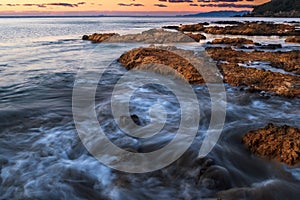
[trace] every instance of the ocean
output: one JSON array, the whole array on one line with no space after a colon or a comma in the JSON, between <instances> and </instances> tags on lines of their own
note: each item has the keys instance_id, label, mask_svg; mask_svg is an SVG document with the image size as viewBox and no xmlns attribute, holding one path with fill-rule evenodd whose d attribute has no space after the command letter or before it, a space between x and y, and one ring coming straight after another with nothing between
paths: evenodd
<instances>
[{"instance_id":1,"label":"ocean","mask_svg":"<svg viewBox=\"0 0 300 200\"><path fill-rule=\"evenodd\" d=\"M112 92L115 85L126 72L117 61L121 54L133 48L150 45L144 44L114 43L96 44L80 39L85 34L91 34L95 32L115 32L121 34L138 33L153 28L169 25L230 20L245 21L300 22L300 18L209 18L125 17L63 18L0 18L0 173L0 199L111 199L115 200L136 199L197 199L214 198L215 192L195 183L195 169L189 167L188 163L196 156L205 137L210 123L211 111L211 94L206 86L192 86L197 98L201 115L197 134L190 147L180 159L156 171L144 173L127 173L113 169L97 160L83 145L74 117L74 94L73 88L78 82L78 73L84 71L88 74L97 74L100 70L105 72L100 80L89 79L88 75L79 80L96 84L94 109L100 125L109 139L118 147L139 152L149 152L157 150L169 144L179 127L181 118L180 103L172 91L163 86L159 86L159 78L150 78L155 84L141 88L133 93L130 103L130 111L144 120L146 124L151 122L151 118L166 118L165 125L157 137L139 139L124 134L112 117L111 104ZM226 117L221 136L214 148L208 155L213 161L229 171L233 188L252 187L263 187L274 184L272 193L278 192L278 199L283 193L285 199L292 199L296 195L300 196L300 167L287 167L276 162L271 162L251 155L241 143L241 136L251 130L262 127L269 123L284 124L300 128L300 100L257 93L250 93L240 88L225 85L226 104L222 102L226 109ZM270 36L255 36L250 38L263 44L278 43L283 44L283 50L300 49L298 45L284 44L284 37ZM131 80L122 83L127 89L136 87L140 79L147 80L148 73L136 73ZM190 44L175 44L179 48L202 52L206 44L202 42ZM195 109L194 102L187 97L183 100L187 113L192 113ZM149 108L157 103L162 104L151 114ZM87 129L92 128L84 121L80 121L80 125ZM121 102L126 100L120 93L116 99ZM262 68L276 70L262 64L257 64ZM170 81L170 87L178 87L175 82ZM208 36L209 41L218 36Z\"/></svg>"}]
</instances>

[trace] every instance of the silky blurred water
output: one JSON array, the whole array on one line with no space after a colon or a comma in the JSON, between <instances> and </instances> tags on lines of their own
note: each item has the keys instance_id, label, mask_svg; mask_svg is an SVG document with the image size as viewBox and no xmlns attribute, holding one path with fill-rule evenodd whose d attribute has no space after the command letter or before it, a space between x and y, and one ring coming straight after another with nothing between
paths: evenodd
<instances>
[{"instance_id":1,"label":"silky blurred water","mask_svg":"<svg viewBox=\"0 0 300 200\"><path fill-rule=\"evenodd\" d=\"M98 118L112 141L121 147L146 152L159 148L169 141L178 127L178 101L163 88L155 87L145 89L131 102L133 112L148 121L147 108L157 100L163 102L170 114L164 137L157 137L149 141L123 136L115 126L109 109L111 91L115 83L125 71L116 61L122 53L143 44L94 44L81 40L82 35L97 32L138 33L151 28L159 28L166 25L175 25L187 23L210 22L224 20L255 21L259 20L274 21L275 19L252 18L247 19L241 18L140 18L136 17L90 18L0 18L0 171L0 199L197 199L214 197L214 192L195 184L196 173L189 163L193 162L207 129L211 113L209 93L205 86L194 86L202 114L198 134L191 148L181 160L162 170L156 172L136 175L118 172L103 165L89 154L82 145L75 129L72 114L72 91L76 75L79 69L88 71L92 73L109 66L107 73L99 83L96 98L96 108ZM237 88L225 86L228 100L226 121L223 132L218 144L209 156L219 165L228 170L234 187L260 187L260 185L267 185L274 180L278 180L284 186L275 193L287 195L285 199L292 199L300 192L300 173L298 167L289 168L282 164L266 161L249 154L241 143L242 135L251 130L273 123L280 125L286 124L300 128L300 99L291 99L241 91ZM274 37L249 37L257 41L265 43L283 42L284 38ZM178 44L181 49L201 50L206 44ZM276 19L276 22L296 21L300 22L300 19ZM297 45L285 45L286 49L300 49ZM135 79L128 83L128 87L135 86ZM136 73L138 77L147 75L147 73Z\"/></svg>"}]
</instances>

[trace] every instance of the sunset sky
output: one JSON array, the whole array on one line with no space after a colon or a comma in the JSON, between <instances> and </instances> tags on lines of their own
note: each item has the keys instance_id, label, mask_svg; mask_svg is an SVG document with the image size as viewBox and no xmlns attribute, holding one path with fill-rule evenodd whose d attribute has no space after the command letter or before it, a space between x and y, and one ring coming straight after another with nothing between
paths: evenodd
<instances>
[{"instance_id":1,"label":"sunset sky","mask_svg":"<svg viewBox=\"0 0 300 200\"><path fill-rule=\"evenodd\" d=\"M159 14L170 13L184 13L188 12L192 13L222 10L252 10L252 6L267 2L269 0L62 0L64 1L56 0L1 0L0 5L0 15L72 15L81 14L85 15L106 14L105 15L123 13L150 13L155 12Z\"/></svg>"}]
</instances>

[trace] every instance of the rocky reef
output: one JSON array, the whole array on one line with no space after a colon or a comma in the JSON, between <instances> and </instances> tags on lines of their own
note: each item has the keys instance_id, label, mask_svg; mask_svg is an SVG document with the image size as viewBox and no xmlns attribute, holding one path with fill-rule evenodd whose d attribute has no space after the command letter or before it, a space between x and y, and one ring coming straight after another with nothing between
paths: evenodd
<instances>
[{"instance_id":1,"label":"rocky reef","mask_svg":"<svg viewBox=\"0 0 300 200\"><path fill-rule=\"evenodd\" d=\"M218 61L226 61L230 63L240 63L258 61L265 61L270 62L271 67L283 69L288 72L292 72L296 74L300 74L300 51L297 50L285 52L274 52L254 51L248 52L235 50L230 47L223 48L219 47L207 47L206 50L210 56L214 59Z\"/></svg>"},{"instance_id":2,"label":"rocky reef","mask_svg":"<svg viewBox=\"0 0 300 200\"><path fill-rule=\"evenodd\" d=\"M127 70L136 69L141 69L145 71L150 71L158 73L164 75L171 75L174 77L176 76L172 70L172 69L179 73L185 80L192 84L201 84L206 83L202 77L192 64L187 60L180 56L178 56L183 54L178 54L174 53L174 49L170 50L161 48L150 47L148 48L140 48L134 49L128 52L125 52L118 60Z\"/></svg>"},{"instance_id":3,"label":"rocky reef","mask_svg":"<svg viewBox=\"0 0 300 200\"><path fill-rule=\"evenodd\" d=\"M298 36L300 35L300 31L295 29L297 28L293 25L285 24L279 24L268 22L245 22L241 23L238 23L234 25L220 26L204 26L207 25L203 23L182 25L177 28L176 29L176 30L184 32L202 32L210 34L224 35L225 34L232 35L236 35L259 36L269 36L273 35L284 36ZM167 28L169 27L164 27Z\"/></svg>"},{"instance_id":4,"label":"rocky reef","mask_svg":"<svg viewBox=\"0 0 300 200\"><path fill-rule=\"evenodd\" d=\"M284 163L288 165L294 165L298 163L300 159L300 130L296 128L287 126L277 126L270 124L265 127L248 133L243 137L243 141L249 150L256 155L270 159L274 159Z\"/></svg>"},{"instance_id":5,"label":"rocky reef","mask_svg":"<svg viewBox=\"0 0 300 200\"><path fill-rule=\"evenodd\" d=\"M224 83L228 83L229 85L236 86L246 86L249 91L266 91L271 92L278 95L289 97L296 97L300 98L300 77L296 76L274 72L269 71L261 69L249 68L240 66L237 64L230 64L222 63L218 65L224 78Z\"/></svg>"},{"instance_id":6,"label":"rocky reef","mask_svg":"<svg viewBox=\"0 0 300 200\"><path fill-rule=\"evenodd\" d=\"M222 44L235 45L233 46L244 44L254 44L254 42L252 40L244 38L233 38L223 37L225 38L219 38L215 39L211 42L208 42L208 44Z\"/></svg>"},{"instance_id":7,"label":"rocky reef","mask_svg":"<svg viewBox=\"0 0 300 200\"><path fill-rule=\"evenodd\" d=\"M110 42L112 43L117 42L132 43L136 42L139 43L155 43L159 44L168 43L181 43L198 42L207 38L203 35L198 33L199 34L194 34L190 33L186 34L180 32L176 32L166 31L162 29L151 29L138 34L133 34L121 35L114 33L95 33L91 35L85 35L81 38L84 40L89 40L96 43L106 42Z\"/></svg>"},{"instance_id":8,"label":"rocky reef","mask_svg":"<svg viewBox=\"0 0 300 200\"><path fill-rule=\"evenodd\" d=\"M223 76L223 81L233 86L247 86L250 91L268 91L280 95L290 97L300 97L300 77L261 69L249 68L237 65L237 63L243 61L248 61L251 57L246 55L240 56L239 53L243 53L231 49L215 48L208 48L207 51L212 58L218 61L227 61L227 63L222 62L216 63ZM137 48L123 54L118 60L127 70L135 69L139 70L150 71L165 75L171 75L176 78L175 72L170 69L174 70L177 72L187 81L192 84L204 84L205 82L202 76L188 60L184 59L185 56L181 57L180 55L184 55L185 50L176 50L180 51L178 54L168 50L169 49L164 49L152 47L146 48ZM259 54L252 57L256 56L260 59L264 57ZM280 59L281 54L277 54L277 58ZM271 55L269 59L273 59L275 55ZM289 56L290 62L294 62L292 61Z\"/></svg>"}]
</instances>

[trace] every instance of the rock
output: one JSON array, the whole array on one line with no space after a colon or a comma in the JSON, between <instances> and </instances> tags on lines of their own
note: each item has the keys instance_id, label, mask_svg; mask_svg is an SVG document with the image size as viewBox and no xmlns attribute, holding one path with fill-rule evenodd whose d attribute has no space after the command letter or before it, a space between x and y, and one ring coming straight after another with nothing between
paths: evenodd
<instances>
[{"instance_id":1,"label":"rock","mask_svg":"<svg viewBox=\"0 0 300 200\"><path fill-rule=\"evenodd\" d=\"M82 40L89 40L89 36L87 35L83 35Z\"/></svg>"},{"instance_id":2,"label":"rock","mask_svg":"<svg viewBox=\"0 0 300 200\"><path fill-rule=\"evenodd\" d=\"M284 24L277 24L266 22L244 22L246 23L239 24L235 26L231 26L219 27L218 26L206 27L204 31L205 33L216 34L220 34L241 35L256 36L254 35L262 36L266 36L277 35L281 36L290 35L296 35L300 33L300 32L296 30L295 26Z\"/></svg>"},{"instance_id":3,"label":"rock","mask_svg":"<svg viewBox=\"0 0 300 200\"><path fill-rule=\"evenodd\" d=\"M112 37L118 35L115 33L105 33L101 34L95 33L91 35L85 35L81 38L84 40L88 40L92 41L96 43L100 43L105 41Z\"/></svg>"},{"instance_id":4,"label":"rock","mask_svg":"<svg viewBox=\"0 0 300 200\"><path fill-rule=\"evenodd\" d=\"M165 29L178 30L179 28L179 26L164 26L161 28Z\"/></svg>"},{"instance_id":5,"label":"rock","mask_svg":"<svg viewBox=\"0 0 300 200\"><path fill-rule=\"evenodd\" d=\"M292 36L294 37L291 36L289 37L287 37L285 41L285 42L290 43L300 43L300 36Z\"/></svg>"},{"instance_id":6,"label":"rock","mask_svg":"<svg viewBox=\"0 0 300 200\"><path fill-rule=\"evenodd\" d=\"M231 25L242 24L242 22L234 21L216 21L212 23L217 24L230 24Z\"/></svg>"},{"instance_id":7,"label":"rock","mask_svg":"<svg viewBox=\"0 0 300 200\"><path fill-rule=\"evenodd\" d=\"M250 52L236 51L231 48L232 47L227 48L215 47L210 47L206 48L207 53L214 59L218 61L226 61L230 63L235 63L233 64L254 61L265 61L270 62L272 67L279 68L283 69L288 72L292 72L296 74L300 74L300 52L299 50L295 50L286 52L270 52L254 51Z\"/></svg>"},{"instance_id":8,"label":"rock","mask_svg":"<svg viewBox=\"0 0 300 200\"><path fill-rule=\"evenodd\" d=\"M269 22L249 22L237 23L234 22L230 23L235 25L221 26L205 26L209 24L204 23L192 24L180 25L179 27L175 26L170 26L169 28L175 29L179 31L186 32L205 32L205 33L222 35L226 34L233 35L239 35L256 36L254 35L263 36L270 36L274 35L283 36L299 36L300 34L300 30L296 30L296 29L295 25L281 24L277 24ZM221 22L218 24L225 24L225 22ZM167 28L169 27L164 27Z\"/></svg>"},{"instance_id":9,"label":"rock","mask_svg":"<svg viewBox=\"0 0 300 200\"><path fill-rule=\"evenodd\" d=\"M213 165L209 167L208 167L200 177L199 182L198 184L203 187L213 190L219 191L231 188L230 174L229 173L226 168L217 165Z\"/></svg>"},{"instance_id":10,"label":"rock","mask_svg":"<svg viewBox=\"0 0 300 200\"><path fill-rule=\"evenodd\" d=\"M223 81L233 86L247 86L249 91L267 91L275 93L273 94L289 97L300 97L300 77L276 72L267 71L263 69L248 68L240 66L237 63L241 61L248 61L254 55L249 55L244 52L235 51L230 48L208 48L207 51L212 58L219 61L227 61L227 63L219 62L217 64L223 76ZM175 78L188 80L187 81L192 84L204 84L205 82L202 76L192 64L187 60L188 56L184 54L188 51L180 50L170 50L153 47L149 47L147 48L137 48L123 54L118 60L128 71L133 69L154 72L163 75L167 75ZM209 70L208 62L205 62L204 66L202 62L201 73L205 73L205 76L210 83L218 82L222 80L216 80ZM274 52L269 52L274 61L280 57L281 53L285 54L286 52L281 52L274 55ZM259 59L264 57L263 52L257 52L256 57L255 58ZM179 73L182 77L178 76Z\"/></svg>"},{"instance_id":11,"label":"rock","mask_svg":"<svg viewBox=\"0 0 300 200\"><path fill-rule=\"evenodd\" d=\"M120 36L120 35L114 33L106 34L94 34L90 36L88 36L88 40L90 40L94 42L104 42L115 43L119 42L126 43L137 43L135 42L144 43L158 43L156 44L170 43L195 42L196 39L198 43L200 39L204 37L204 36L196 34L197 35L190 35L188 36L183 33L179 32L174 32L168 31L161 29L151 29L138 34L129 34ZM83 36L84 39L87 39L87 36Z\"/></svg>"},{"instance_id":12,"label":"rock","mask_svg":"<svg viewBox=\"0 0 300 200\"><path fill-rule=\"evenodd\" d=\"M142 70L150 71L158 73L164 75L171 75L175 76L174 72L170 68L174 69L188 81L192 84L203 84L204 80L199 73L190 62L177 54L171 51L166 50L158 48L153 48L147 47L149 48L137 48L123 54L118 60L127 70L136 69L142 69L139 67L143 66ZM162 65L167 66L162 68Z\"/></svg>"},{"instance_id":13,"label":"rock","mask_svg":"<svg viewBox=\"0 0 300 200\"><path fill-rule=\"evenodd\" d=\"M255 43L251 40L244 38L233 38L223 37L225 38L215 39L209 44L228 44L236 46L236 45L247 44L253 44Z\"/></svg>"},{"instance_id":14,"label":"rock","mask_svg":"<svg viewBox=\"0 0 300 200\"><path fill-rule=\"evenodd\" d=\"M185 25L181 25L178 30L180 31L189 32L195 32L204 31L205 29L205 25L207 24L199 23L197 24L191 24Z\"/></svg>"},{"instance_id":15,"label":"rock","mask_svg":"<svg viewBox=\"0 0 300 200\"><path fill-rule=\"evenodd\" d=\"M186 33L186 35L193 39L197 42L199 42L201 40L205 40L206 38L204 35L200 34Z\"/></svg>"},{"instance_id":16,"label":"rock","mask_svg":"<svg viewBox=\"0 0 300 200\"><path fill-rule=\"evenodd\" d=\"M251 187L232 188L232 189L222 191L217 193L216 197L220 200L250 200L279 199L287 199L291 200L298 199L300 194L299 189L299 183L294 181L289 180L289 181L277 179L269 179L262 182L256 183Z\"/></svg>"},{"instance_id":17,"label":"rock","mask_svg":"<svg viewBox=\"0 0 300 200\"><path fill-rule=\"evenodd\" d=\"M250 151L256 155L270 159L275 159L288 165L294 165L298 163L300 159L300 129L284 125L285 126L276 126L272 124L268 124L266 127L247 133L243 138L243 142Z\"/></svg>"},{"instance_id":18,"label":"rock","mask_svg":"<svg viewBox=\"0 0 300 200\"><path fill-rule=\"evenodd\" d=\"M230 85L235 86L247 86L249 91L267 91L272 92L277 95L289 97L296 97L300 98L300 87L296 85L300 84L300 77L286 74L283 74L276 72L267 71L262 69L248 68L240 66L234 63L219 63L218 66L224 78L224 82Z\"/></svg>"},{"instance_id":19,"label":"rock","mask_svg":"<svg viewBox=\"0 0 300 200\"><path fill-rule=\"evenodd\" d=\"M273 50L280 48L282 48L282 45L280 44L269 44L265 45L260 45L259 49L260 47L260 49Z\"/></svg>"}]
</instances>

